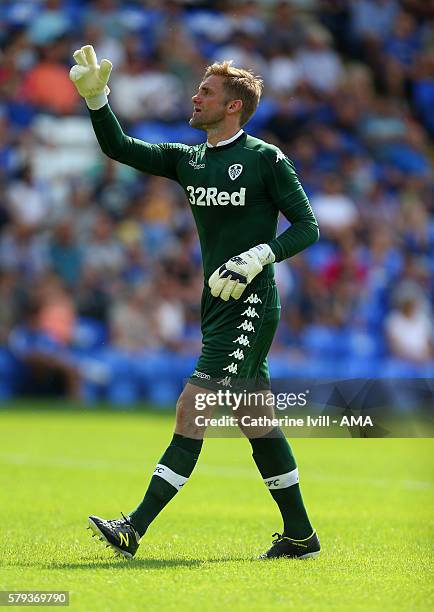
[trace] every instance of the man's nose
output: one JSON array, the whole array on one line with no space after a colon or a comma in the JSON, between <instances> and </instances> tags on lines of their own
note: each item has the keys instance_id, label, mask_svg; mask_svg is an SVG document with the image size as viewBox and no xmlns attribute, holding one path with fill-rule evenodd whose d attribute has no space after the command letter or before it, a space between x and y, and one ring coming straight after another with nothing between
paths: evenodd
<instances>
[{"instance_id":1,"label":"man's nose","mask_svg":"<svg viewBox=\"0 0 434 612\"><path fill-rule=\"evenodd\" d=\"M200 103L201 100L198 94L196 94L192 97L192 101L194 104L199 103Z\"/></svg>"}]
</instances>

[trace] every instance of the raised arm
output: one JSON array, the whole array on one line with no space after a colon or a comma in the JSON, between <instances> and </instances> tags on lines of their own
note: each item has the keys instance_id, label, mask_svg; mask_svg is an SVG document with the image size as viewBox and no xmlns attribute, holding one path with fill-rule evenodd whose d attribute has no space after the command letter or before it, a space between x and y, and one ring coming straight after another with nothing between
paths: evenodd
<instances>
[{"instance_id":1,"label":"raised arm","mask_svg":"<svg viewBox=\"0 0 434 612\"><path fill-rule=\"evenodd\" d=\"M111 61L103 59L99 65L92 45L87 45L74 52L73 58L77 63L71 68L70 77L81 96L85 98L90 115L95 134L102 150L106 155L115 160L150 174L161 176L177 180L176 168L180 158L190 149L186 145L174 143L150 144L126 135L123 131L116 117L108 104L108 81L112 68Z\"/></svg>"}]
</instances>

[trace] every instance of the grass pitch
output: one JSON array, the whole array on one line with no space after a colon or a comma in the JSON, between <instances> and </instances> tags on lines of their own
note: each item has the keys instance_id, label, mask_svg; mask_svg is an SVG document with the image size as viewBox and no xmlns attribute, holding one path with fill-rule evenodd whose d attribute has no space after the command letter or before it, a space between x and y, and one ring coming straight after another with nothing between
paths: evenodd
<instances>
[{"instance_id":1,"label":"grass pitch","mask_svg":"<svg viewBox=\"0 0 434 612\"><path fill-rule=\"evenodd\" d=\"M250 445L243 439L207 439L197 469L186 486L150 527L133 561L119 560L85 529L88 514L95 513L111 519L134 508L144 492L154 466L171 437L173 415L146 412L118 413L107 411L55 410L39 405L30 410L22 406L0 410L0 590L69 590L72 609L94 611L175 610L273 610L277 608L312 610L427 610L433 607L430 570L432 566L433 442L423 439L296 439L291 442L300 467L304 497L324 549L318 560L257 562L254 557L269 547L271 533L282 528L277 508L263 485L250 456Z\"/></svg>"}]
</instances>

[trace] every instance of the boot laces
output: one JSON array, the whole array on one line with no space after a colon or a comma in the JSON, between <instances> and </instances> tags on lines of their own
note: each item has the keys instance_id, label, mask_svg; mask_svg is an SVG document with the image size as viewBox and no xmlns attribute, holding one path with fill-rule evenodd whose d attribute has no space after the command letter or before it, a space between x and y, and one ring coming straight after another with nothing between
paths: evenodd
<instances>
[{"instance_id":1,"label":"boot laces","mask_svg":"<svg viewBox=\"0 0 434 612\"><path fill-rule=\"evenodd\" d=\"M121 512L121 514L122 518L118 519L113 519L106 521L110 527L117 528L125 525L125 524L132 528L133 528L133 526L127 517Z\"/></svg>"},{"instance_id":2,"label":"boot laces","mask_svg":"<svg viewBox=\"0 0 434 612\"><path fill-rule=\"evenodd\" d=\"M277 532L273 534L272 533L272 537L277 539L272 540L272 543L275 544L284 539L284 535Z\"/></svg>"}]
</instances>

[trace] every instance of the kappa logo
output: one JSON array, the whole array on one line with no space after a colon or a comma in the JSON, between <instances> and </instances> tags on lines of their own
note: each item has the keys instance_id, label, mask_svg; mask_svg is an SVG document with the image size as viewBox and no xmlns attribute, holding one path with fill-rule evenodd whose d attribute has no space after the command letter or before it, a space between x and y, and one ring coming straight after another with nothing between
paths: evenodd
<instances>
[{"instance_id":1,"label":"kappa logo","mask_svg":"<svg viewBox=\"0 0 434 612\"><path fill-rule=\"evenodd\" d=\"M198 148L194 147L191 151L191 158L189 162L187 163L192 166L194 170L202 169L205 168L205 163L199 163L202 158L200 148Z\"/></svg>"},{"instance_id":2,"label":"kappa logo","mask_svg":"<svg viewBox=\"0 0 434 612\"><path fill-rule=\"evenodd\" d=\"M255 317L260 318L258 312L257 314L256 309L250 306L242 313L242 316L246 315L245 316L253 318Z\"/></svg>"},{"instance_id":3,"label":"kappa logo","mask_svg":"<svg viewBox=\"0 0 434 612\"><path fill-rule=\"evenodd\" d=\"M233 339L233 343L237 343L243 346L250 347L250 343L247 337L243 334L242 334L239 336L234 340Z\"/></svg>"},{"instance_id":4,"label":"kappa logo","mask_svg":"<svg viewBox=\"0 0 434 612\"><path fill-rule=\"evenodd\" d=\"M225 371L227 371L231 373L232 374L236 374L238 369L238 364L237 364L233 362L227 366L222 369Z\"/></svg>"},{"instance_id":5,"label":"kappa logo","mask_svg":"<svg viewBox=\"0 0 434 612\"><path fill-rule=\"evenodd\" d=\"M229 356L234 357L238 360L244 360L244 351L238 348L236 350L229 354Z\"/></svg>"},{"instance_id":6,"label":"kappa logo","mask_svg":"<svg viewBox=\"0 0 434 612\"><path fill-rule=\"evenodd\" d=\"M228 173L231 180L236 180L241 174L243 170L243 166L241 164L237 163L238 164L232 164L228 169Z\"/></svg>"},{"instance_id":7,"label":"kappa logo","mask_svg":"<svg viewBox=\"0 0 434 612\"><path fill-rule=\"evenodd\" d=\"M205 163L198 163L194 160L190 160L189 162L189 166L190 165L196 170L205 168Z\"/></svg>"},{"instance_id":8,"label":"kappa logo","mask_svg":"<svg viewBox=\"0 0 434 612\"><path fill-rule=\"evenodd\" d=\"M243 302L246 303L254 304L261 303L262 305L262 300L256 295L258 294L252 294Z\"/></svg>"},{"instance_id":9,"label":"kappa logo","mask_svg":"<svg viewBox=\"0 0 434 612\"><path fill-rule=\"evenodd\" d=\"M245 331L251 331L255 332L255 329L251 321L248 321L246 318L238 327L237 325L237 329L242 329Z\"/></svg>"},{"instance_id":10,"label":"kappa logo","mask_svg":"<svg viewBox=\"0 0 434 612\"><path fill-rule=\"evenodd\" d=\"M276 154L276 163L278 163L280 161L285 159L286 157L286 155L279 149L277 149Z\"/></svg>"},{"instance_id":11,"label":"kappa logo","mask_svg":"<svg viewBox=\"0 0 434 612\"><path fill-rule=\"evenodd\" d=\"M218 381L218 384L220 384L223 386L228 387L232 387L231 382L231 377L227 376L226 377Z\"/></svg>"}]
</instances>

